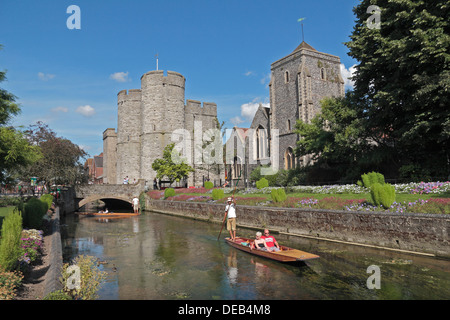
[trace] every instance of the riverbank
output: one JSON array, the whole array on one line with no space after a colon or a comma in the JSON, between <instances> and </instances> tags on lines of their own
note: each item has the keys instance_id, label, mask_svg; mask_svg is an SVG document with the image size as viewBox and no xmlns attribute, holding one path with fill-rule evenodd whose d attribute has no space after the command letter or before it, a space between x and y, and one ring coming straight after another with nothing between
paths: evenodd
<instances>
[{"instance_id":1,"label":"riverbank","mask_svg":"<svg viewBox=\"0 0 450 320\"><path fill-rule=\"evenodd\" d=\"M15 300L40 300L50 293L61 289L61 285L59 279L61 275L62 263L63 263L62 254L62 248L60 232L60 210L58 206L50 219L44 234L43 241L41 262L33 267L23 280L22 285Z\"/></svg>"},{"instance_id":2,"label":"riverbank","mask_svg":"<svg viewBox=\"0 0 450 320\"><path fill-rule=\"evenodd\" d=\"M238 206L237 212L238 216L237 221L239 227L257 229L268 228L276 232L297 236L330 241L338 241L350 244L375 247L383 249L400 251L439 257L450 259L450 250L448 230L450 230L450 216L439 214L376 212L344 211L301 208L289 208L250 206ZM222 223L225 205L221 204L183 201L156 200L146 196L145 210L218 223Z\"/></svg>"}]
</instances>

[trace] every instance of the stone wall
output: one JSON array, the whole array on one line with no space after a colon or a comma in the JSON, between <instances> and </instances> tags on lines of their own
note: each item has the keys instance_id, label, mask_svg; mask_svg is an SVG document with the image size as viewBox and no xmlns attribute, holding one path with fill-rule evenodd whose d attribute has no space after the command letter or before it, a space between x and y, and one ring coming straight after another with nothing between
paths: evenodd
<instances>
[{"instance_id":1,"label":"stone wall","mask_svg":"<svg viewBox=\"0 0 450 320\"><path fill-rule=\"evenodd\" d=\"M48 237L49 244L48 248L49 252L49 266L47 271L45 275L44 284L43 297L47 296L49 293L63 289L62 283L60 281L61 273L63 265L63 258L62 245L60 231L60 209L61 208L57 207L51 221L51 234L49 238Z\"/></svg>"},{"instance_id":2,"label":"stone wall","mask_svg":"<svg viewBox=\"0 0 450 320\"><path fill-rule=\"evenodd\" d=\"M355 244L375 246L392 249L409 251L428 254L450 258L449 232L450 228L450 216L446 215L426 214L401 214L374 212L370 213L308 209L274 208L247 206L237 206L237 222L240 227L245 227L262 229L266 227L274 231L295 235L321 239L343 241ZM203 203L156 200L147 199L146 208L152 211L168 214L221 223L224 216L224 205Z\"/></svg>"}]
</instances>

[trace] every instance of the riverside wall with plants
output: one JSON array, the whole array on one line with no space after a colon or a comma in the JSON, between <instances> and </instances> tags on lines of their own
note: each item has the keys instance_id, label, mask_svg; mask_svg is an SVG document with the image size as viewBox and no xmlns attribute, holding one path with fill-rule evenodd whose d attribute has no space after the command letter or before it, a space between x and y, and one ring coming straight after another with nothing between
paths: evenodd
<instances>
[{"instance_id":1,"label":"riverside wall with plants","mask_svg":"<svg viewBox=\"0 0 450 320\"><path fill-rule=\"evenodd\" d=\"M409 213L366 211L352 211L303 208L291 208L237 205L237 223L239 227L263 229L268 228L276 232L325 240L342 241L360 245L366 245L438 256L450 259L450 247L448 230L450 230L450 215L444 214ZM188 201L157 200L146 195L145 208L150 211L219 223L223 221L225 206L224 204Z\"/></svg>"}]
</instances>

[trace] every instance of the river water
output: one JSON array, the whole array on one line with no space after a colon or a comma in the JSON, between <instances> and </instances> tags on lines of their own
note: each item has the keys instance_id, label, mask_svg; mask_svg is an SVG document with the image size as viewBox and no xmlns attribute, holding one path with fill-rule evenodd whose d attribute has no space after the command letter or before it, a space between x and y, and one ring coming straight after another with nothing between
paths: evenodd
<instances>
[{"instance_id":1,"label":"river water","mask_svg":"<svg viewBox=\"0 0 450 320\"><path fill-rule=\"evenodd\" d=\"M221 229L218 224L148 212L140 216L108 220L69 214L62 222L64 261L68 262L78 255L89 255L100 259L99 268L106 272L107 276L98 293L100 300L237 300L290 300L307 299L318 300L343 299L347 300L434 299L450 299L450 261L435 258L309 239L273 233L279 243L321 256L305 264L287 265L248 254L231 247L223 240L228 232L223 230L220 241L216 240ZM255 230L238 229L238 236L254 237ZM373 271L374 266L380 270L378 274Z\"/></svg>"}]
</instances>

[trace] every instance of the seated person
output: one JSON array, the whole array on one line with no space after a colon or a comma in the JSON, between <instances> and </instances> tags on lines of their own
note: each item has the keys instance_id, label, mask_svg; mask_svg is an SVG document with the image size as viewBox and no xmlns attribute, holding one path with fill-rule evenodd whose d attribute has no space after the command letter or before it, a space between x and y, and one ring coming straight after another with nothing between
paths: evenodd
<instances>
[{"instance_id":1,"label":"seated person","mask_svg":"<svg viewBox=\"0 0 450 320\"><path fill-rule=\"evenodd\" d=\"M264 234L261 238L265 240L267 247L269 248L268 251L274 251L272 252L280 251L280 248L277 242L274 237L269 234L269 230L267 229L264 230Z\"/></svg>"},{"instance_id":2,"label":"seated person","mask_svg":"<svg viewBox=\"0 0 450 320\"><path fill-rule=\"evenodd\" d=\"M269 251L269 248L266 243L264 239L261 239L262 232L258 232L257 231L255 240L251 243L250 249L258 249L266 251Z\"/></svg>"}]
</instances>

